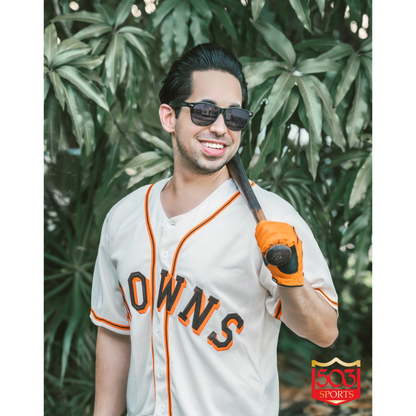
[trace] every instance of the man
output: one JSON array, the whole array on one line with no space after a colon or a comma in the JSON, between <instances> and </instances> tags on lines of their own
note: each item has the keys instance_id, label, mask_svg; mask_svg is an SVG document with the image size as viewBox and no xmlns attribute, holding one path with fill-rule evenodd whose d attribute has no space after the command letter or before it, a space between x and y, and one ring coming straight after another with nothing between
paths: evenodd
<instances>
[{"instance_id":1,"label":"man","mask_svg":"<svg viewBox=\"0 0 416 416\"><path fill-rule=\"evenodd\" d=\"M217 45L204 43L189 51L172 65L160 93L160 118L163 128L171 134L174 157L173 177L134 191L111 209L104 223L93 283L91 320L98 325L95 416L120 415L127 406L129 416L167 415L172 416L274 416L278 414L279 399L276 352L279 329L282 321L297 334L323 347L329 346L337 336L337 296L325 261L307 225L287 202L253 184L253 188L268 220L256 224L225 165L239 148L242 128L246 127L251 114L246 110L247 88L241 66L235 57ZM262 255L270 245L283 242L296 249L289 264L280 269L264 264Z\"/></svg>"}]
</instances>

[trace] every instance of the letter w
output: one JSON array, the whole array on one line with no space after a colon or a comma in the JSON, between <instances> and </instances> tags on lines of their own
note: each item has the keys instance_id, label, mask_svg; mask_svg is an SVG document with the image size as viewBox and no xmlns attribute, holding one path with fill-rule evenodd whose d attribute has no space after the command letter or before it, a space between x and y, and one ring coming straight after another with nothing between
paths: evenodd
<instances>
[{"instance_id":1,"label":"letter w","mask_svg":"<svg viewBox=\"0 0 416 416\"><path fill-rule=\"evenodd\" d=\"M157 304L157 308L160 313L162 307L166 304L167 311L169 314L173 314L179 300L181 296L183 290L186 286L186 281L183 277L179 276L176 277L176 285L171 275L166 270L162 269L161 274L161 280Z\"/></svg>"},{"instance_id":2,"label":"letter w","mask_svg":"<svg viewBox=\"0 0 416 416\"><path fill-rule=\"evenodd\" d=\"M220 307L220 301L212 296L209 297L207 305L205 307L206 301L205 296L203 290L196 286L194 290L194 294L186 307L183 311L178 314L178 319L183 325L188 326L189 322L190 315L194 314L192 324L193 332L199 336L206 324L209 320L214 311ZM201 306L204 308L201 314Z\"/></svg>"}]
</instances>

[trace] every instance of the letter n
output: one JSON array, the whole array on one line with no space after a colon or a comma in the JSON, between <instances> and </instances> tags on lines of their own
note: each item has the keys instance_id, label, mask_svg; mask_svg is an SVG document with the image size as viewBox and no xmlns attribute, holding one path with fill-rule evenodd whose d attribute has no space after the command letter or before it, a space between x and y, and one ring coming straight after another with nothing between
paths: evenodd
<instances>
[{"instance_id":1,"label":"letter n","mask_svg":"<svg viewBox=\"0 0 416 416\"><path fill-rule=\"evenodd\" d=\"M160 313L162 308L166 303L166 308L169 314L173 314L178 302L179 302L183 289L185 288L187 283L185 279L178 275L176 278L176 285L174 280L170 274L166 270L162 269L161 274L161 280L157 304L157 308Z\"/></svg>"},{"instance_id":2,"label":"letter n","mask_svg":"<svg viewBox=\"0 0 416 416\"><path fill-rule=\"evenodd\" d=\"M194 334L200 335L200 334L212 315L214 311L220 307L220 301L212 296L209 297L207 305L205 307L206 301L205 295L202 289L196 286L194 290L194 294L186 307L183 311L178 314L178 319L183 325L188 326L189 322L189 318L193 313L193 319L192 326ZM201 314L201 307L204 308Z\"/></svg>"},{"instance_id":3,"label":"letter n","mask_svg":"<svg viewBox=\"0 0 416 416\"><path fill-rule=\"evenodd\" d=\"M148 279L139 272L135 272L130 275L128 280L130 295L131 303L134 308L141 314L146 313L150 305L149 300L150 296L149 291L149 283ZM142 294L142 302L140 303L138 294L137 289L137 284L139 283L141 284Z\"/></svg>"}]
</instances>

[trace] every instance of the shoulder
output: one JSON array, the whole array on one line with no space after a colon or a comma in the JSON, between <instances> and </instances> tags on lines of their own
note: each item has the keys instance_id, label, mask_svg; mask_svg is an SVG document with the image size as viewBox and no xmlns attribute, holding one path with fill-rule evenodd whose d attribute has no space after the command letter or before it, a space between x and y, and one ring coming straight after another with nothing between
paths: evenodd
<instances>
[{"instance_id":1,"label":"shoulder","mask_svg":"<svg viewBox=\"0 0 416 416\"><path fill-rule=\"evenodd\" d=\"M267 219L273 221L283 222L287 222L289 218L299 215L297 212L291 204L278 195L272 192L266 190L256 184L253 186L253 190Z\"/></svg>"},{"instance_id":2,"label":"shoulder","mask_svg":"<svg viewBox=\"0 0 416 416\"><path fill-rule=\"evenodd\" d=\"M145 185L132 192L119 201L111 208L106 217L105 222L109 235L109 237L113 237L117 232L135 221L139 220L145 216L145 200L147 192L152 185ZM155 184L155 187L160 187L165 180L163 180Z\"/></svg>"},{"instance_id":3,"label":"shoulder","mask_svg":"<svg viewBox=\"0 0 416 416\"><path fill-rule=\"evenodd\" d=\"M132 212L143 206L146 193L150 186L151 185L146 185L134 191L126 196L115 204L110 210L107 215L107 219L112 223L117 220L127 216Z\"/></svg>"}]
</instances>

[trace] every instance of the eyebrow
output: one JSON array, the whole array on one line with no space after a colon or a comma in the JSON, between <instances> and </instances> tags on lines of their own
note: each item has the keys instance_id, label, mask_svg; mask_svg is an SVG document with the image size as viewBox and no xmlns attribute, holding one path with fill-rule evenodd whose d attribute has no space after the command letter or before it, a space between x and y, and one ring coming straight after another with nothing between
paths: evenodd
<instances>
[{"instance_id":1,"label":"eyebrow","mask_svg":"<svg viewBox=\"0 0 416 416\"><path fill-rule=\"evenodd\" d=\"M217 104L214 100L208 99L202 99L201 102L204 102L212 104L217 106ZM241 108L241 105L238 103L232 103L226 108L236 107Z\"/></svg>"}]
</instances>

